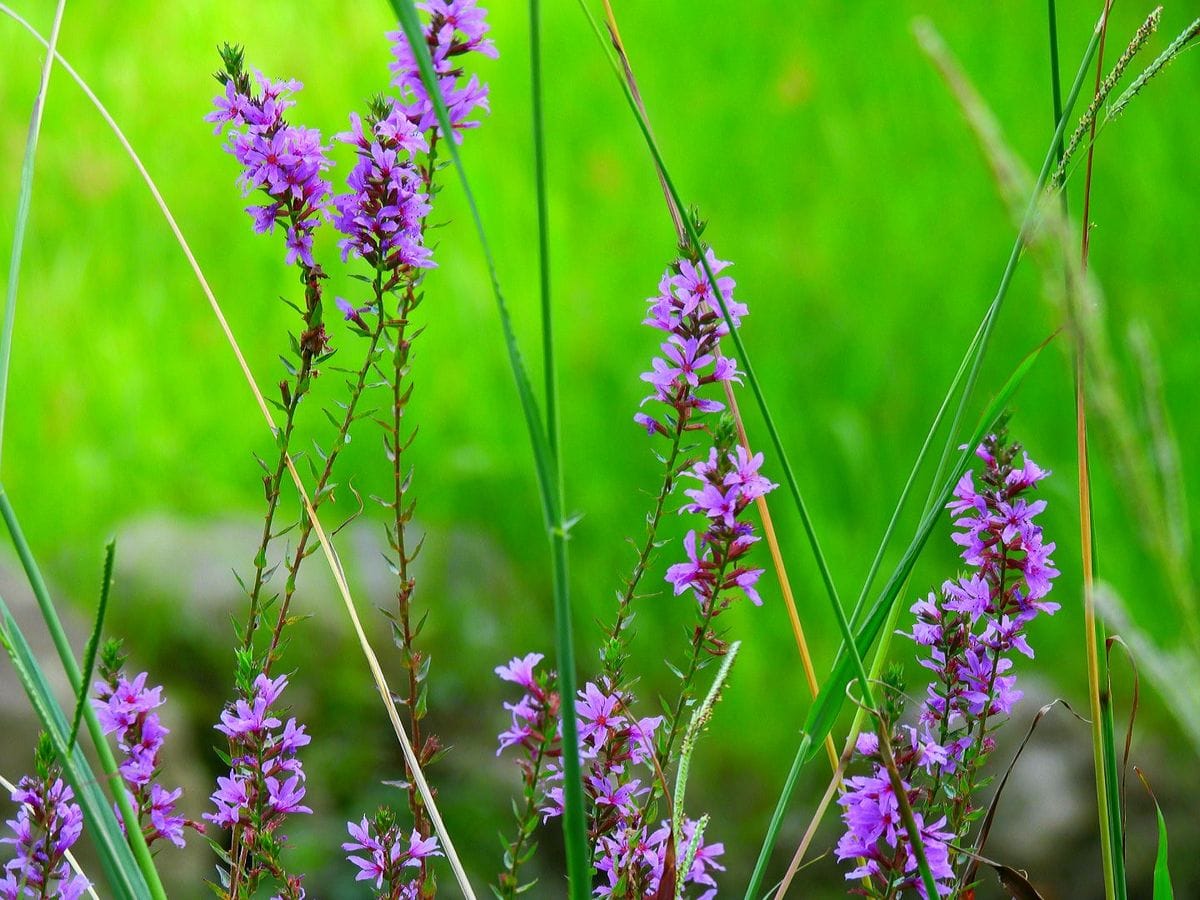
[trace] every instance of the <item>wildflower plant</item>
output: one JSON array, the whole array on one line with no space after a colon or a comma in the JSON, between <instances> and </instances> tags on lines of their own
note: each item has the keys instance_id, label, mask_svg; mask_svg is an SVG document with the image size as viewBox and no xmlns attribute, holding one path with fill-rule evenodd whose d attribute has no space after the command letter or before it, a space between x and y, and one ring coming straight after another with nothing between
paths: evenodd
<instances>
[{"instance_id":1,"label":"wildflower plant","mask_svg":"<svg viewBox=\"0 0 1200 900\"><path fill-rule=\"evenodd\" d=\"M740 645L730 638L727 613L736 603L763 607L761 537L765 535L784 583L782 555L765 510L780 474L793 498L841 631L843 646L815 700L745 895L757 897L799 770L835 729L847 686L856 679L877 730L854 735L825 797L778 893L785 894L827 804L840 809L844 829L834 849L854 893L885 900L907 896L973 898L983 863L1012 880L1014 870L986 860L983 798L999 730L1017 713L1020 658L1034 659L1033 622L1055 612L1056 545L1042 535L1039 484L1051 475L1007 437L1004 409L1037 356L1033 354L995 395L955 465L947 468L1005 293L1024 246L1045 250L1032 223L1043 188L1061 189L1085 133L1095 139L1100 108L1159 23L1155 10L1107 77L1064 150L1065 111L1055 108L1056 132L1001 286L930 430L852 613L842 603L740 331L749 313L725 262L702 238L706 224L685 208L655 141L609 4L607 36L593 20L651 151L675 223L678 251L644 310L658 347L641 379L649 391L632 416L662 467L637 553L585 674L575 671L552 328L538 6L531 3L535 150L543 309L544 420L526 371L457 148L490 111L489 88L476 66L498 56L487 14L474 0L394 0L402 28L390 33L390 83L329 130L300 122L297 80L275 80L249 66L242 47L223 45L210 123L233 160L253 231L283 242L278 265L296 276L285 302L295 311L273 404L272 446L260 465L265 509L235 628L232 685L212 702L221 771L200 822L186 817L182 792L162 773L164 692L145 671L130 677L118 642L105 644L92 680L111 574L111 550L93 636L79 666L2 486L0 508L78 702L72 726L1 598L0 638L45 726L32 774L15 786L0 897L77 898L93 888L68 855L85 828L93 832L115 897L165 897L150 851L185 845L189 830L206 835L219 861L213 891L226 900L298 900L314 889L289 850L296 816L326 816L313 785L326 774L309 764L302 684L319 675L286 668L290 641L304 636L296 597L305 560L324 549L405 754L402 774L390 783L404 798L346 820L338 877L381 900L424 900L437 896L442 865L474 896L423 774L448 752L429 717L431 652L422 634L429 610L418 605L416 507L409 401L414 391L415 353L431 287L445 156L457 166L484 248L534 454L554 569L557 659L531 652L493 670L509 691L496 754L515 761L520 787L492 891L504 899L534 890L527 868L548 825L563 825L570 897L712 899L726 865L725 823L692 809L686 791L698 740L710 722ZM390 598L383 612L397 652L400 688L390 692L355 612L331 539L367 505L327 532L317 520L345 492L362 499L338 462L364 418L382 428L382 514ZM1087 645L1107 900L1125 898L1123 798L1116 793L1111 696L1101 708L1094 614L1083 337L1075 337ZM891 615L928 537L948 509L964 569L915 602L905 638L929 684L911 699L901 665L887 665ZM872 607L864 607L897 520L947 407L961 386L959 404L918 530ZM637 611L652 603L686 624L684 646L667 654L676 682L666 696L648 698L635 657ZM1004 174L1009 173L986 118L926 27L919 34ZM318 378L343 379L312 449L299 447ZM772 443L756 453L734 398L743 382L753 391ZM1113 104L1110 119L1200 32L1195 23ZM0 426L12 333L12 287L0 338ZM1069 111L1108 26L1104 16L1064 104ZM14 264L17 269L32 176L32 164L23 175ZM1085 298L1086 236L1079 270L1066 265L1067 293ZM85 720L103 771L94 777L77 738ZM344 296L327 297L328 274L341 265L352 282ZM685 516L680 540L665 536L666 514ZM1076 332L1088 305L1075 297L1067 322ZM1160 813L1162 872L1156 862L1156 893L1165 877L1165 825ZM48 80L48 63L34 119L35 139ZM1050 214L1047 230L1068 231Z\"/></svg>"},{"instance_id":2,"label":"wildflower plant","mask_svg":"<svg viewBox=\"0 0 1200 900\"><path fill-rule=\"evenodd\" d=\"M995 732L1007 721L1021 696L1014 673L1014 655L1035 656L1026 634L1034 618L1057 611L1058 604L1046 599L1058 572L1050 558L1056 544L1046 541L1036 520L1047 504L1028 496L1049 474L1026 455L1018 466L1021 446L1008 441L1003 430L990 436L974 451L983 464L978 486L970 469L960 478L949 506L957 530L953 537L969 570L912 605L916 621L907 636L919 649L921 667L933 673L914 725L900 724L904 697L893 676L884 723L890 730L897 765L941 895L950 895L966 872L968 833L983 811L978 796L990 779L981 771L995 748ZM856 861L847 879L865 879L868 895L883 897L910 888L926 893L916 874L916 858L900 822L899 802L880 753L879 738L868 731L857 739L857 756L871 763L873 774L848 778L847 789L839 801L847 829L837 847L838 859Z\"/></svg>"},{"instance_id":3,"label":"wildflower plant","mask_svg":"<svg viewBox=\"0 0 1200 900\"><path fill-rule=\"evenodd\" d=\"M0 884L0 899L15 900L24 897L53 897L72 900L83 896L91 884L83 874L74 872L66 856L83 832L83 814L71 787L63 781L52 741L44 733L39 740L35 757L35 775L23 777L11 793L11 799L18 807L14 818L7 820L8 833L0 841L12 847L12 857L5 862Z\"/></svg>"},{"instance_id":4,"label":"wildflower plant","mask_svg":"<svg viewBox=\"0 0 1200 900\"><path fill-rule=\"evenodd\" d=\"M203 834L204 826L177 813L176 805L182 794L182 788L168 789L158 780L161 770L160 753L169 730L163 726L156 710L165 703L162 686L147 687L148 673L143 671L131 680L122 671L125 660L119 640L106 643L101 651L100 668L101 679L94 684L95 698L91 700L105 734L115 734L122 757L119 768L148 847L160 840L166 840L180 848L186 845L185 829L190 828Z\"/></svg>"}]
</instances>

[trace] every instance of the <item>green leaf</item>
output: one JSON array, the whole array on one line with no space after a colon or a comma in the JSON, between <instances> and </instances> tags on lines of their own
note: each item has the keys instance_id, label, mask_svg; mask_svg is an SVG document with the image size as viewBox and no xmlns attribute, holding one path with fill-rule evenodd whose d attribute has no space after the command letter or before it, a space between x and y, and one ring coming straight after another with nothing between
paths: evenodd
<instances>
[{"instance_id":1,"label":"green leaf","mask_svg":"<svg viewBox=\"0 0 1200 900\"><path fill-rule=\"evenodd\" d=\"M93 628L85 648L83 668L77 699L76 707L67 744L68 748L74 748L83 714L84 705L88 702L89 689L94 668L112 583L115 554L115 540L110 540L106 546L106 551L99 602Z\"/></svg>"}]
</instances>

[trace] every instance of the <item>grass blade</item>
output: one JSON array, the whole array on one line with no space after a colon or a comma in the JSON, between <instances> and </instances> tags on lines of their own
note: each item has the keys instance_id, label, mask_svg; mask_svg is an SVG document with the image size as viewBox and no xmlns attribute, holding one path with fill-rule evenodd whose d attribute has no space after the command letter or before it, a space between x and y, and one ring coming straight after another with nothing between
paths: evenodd
<instances>
[{"instance_id":1,"label":"grass blade","mask_svg":"<svg viewBox=\"0 0 1200 900\"><path fill-rule=\"evenodd\" d=\"M1175 900L1169 871L1168 858L1168 832L1166 822L1156 796L1144 774L1141 770L1135 767L1136 773L1154 802L1157 820L1158 843L1153 874L1153 900Z\"/></svg>"},{"instance_id":2,"label":"grass blade","mask_svg":"<svg viewBox=\"0 0 1200 900\"><path fill-rule=\"evenodd\" d=\"M88 701L88 694L107 608L111 588L115 555L115 540L110 540L106 547L106 554L100 596L93 628L85 648L82 672L76 706L67 746L74 748L83 714L83 707Z\"/></svg>"},{"instance_id":3,"label":"grass blade","mask_svg":"<svg viewBox=\"0 0 1200 900\"><path fill-rule=\"evenodd\" d=\"M151 894L113 813L111 806L78 744L69 751L67 741L67 722L32 651L4 601L0 597L0 642L6 650L33 709L59 752L65 778L73 787L84 815L84 824L97 851L106 880L113 896L122 900L146 900Z\"/></svg>"},{"instance_id":4,"label":"grass blade","mask_svg":"<svg viewBox=\"0 0 1200 900\"><path fill-rule=\"evenodd\" d=\"M682 222L689 244L696 253L726 322L736 349L741 370L754 395L791 496L795 505L820 574L823 586L847 646L852 644L848 620L797 480L743 340L735 327L702 246L695 224L690 216L682 215ZM678 211L684 209L681 196L671 176L648 120L626 79L621 65L585 0L579 0L579 6L588 20L622 89L628 105L634 116L671 202Z\"/></svg>"},{"instance_id":5,"label":"grass blade","mask_svg":"<svg viewBox=\"0 0 1200 900\"><path fill-rule=\"evenodd\" d=\"M575 715L575 665L568 577L567 531L559 486L562 480L554 449L545 432L497 274L494 258L456 143L414 3L410 0L389 0L416 58L424 85L434 104L448 151L457 170L486 261L513 374L533 450L544 519L551 545L559 688L563 737L564 811L563 822L570 896L575 900L584 900L591 895L581 771L578 748L578 728Z\"/></svg>"},{"instance_id":6,"label":"grass blade","mask_svg":"<svg viewBox=\"0 0 1200 900\"><path fill-rule=\"evenodd\" d=\"M57 1L45 60L41 72L38 91L35 99L23 157L7 287L3 323L0 327L0 455L3 450L3 436L6 413L8 387L18 285L25 237L31 205L35 161L46 99L66 0Z\"/></svg>"},{"instance_id":7,"label":"grass blade","mask_svg":"<svg viewBox=\"0 0 1200 900\"><path fill-rule=\"evenodd\" d=\"M166 900L166 895L123 781L119 773L114 756L100 725L95 711L89 703L83 703L80 707L103 772L111 789L125 827L129 844L149 894L157 900ZM71 688L77 694L86 692L77 663L53 601L6 492L0 482L0 515L5 523L61 662ZM56 701L51 709L62 722L58 740L61 755L66 758L69 753L66 741L68 726Z\"/></svg>"},{"instance_id":8,"label":"grass blade","mask_svg":"<svg viewBox=\"0 0 1200 900\"><path fill-rule=\"evenodd\" d=\"M775 530L767 496L762 494L754 501L762 523L763 535L768 546L806 681L811 697L815 698L819 691L819 685L815 669ZM628 55L625 49L610 0L604 0L606 20L612 44L621 64L621 72L636 105L649 126L649 116L641 97ZM656 167L665 202L673 224L678 243L683 247L689 241L682 213L671 194L664 171ZM752 453L743 419L732 384L725 380L724 389L727 406L736 426L740 444L748 454ZM836 748L831 737L825 743L831 766L835 772L838 767Z\"/></svg>"}]
</instances>

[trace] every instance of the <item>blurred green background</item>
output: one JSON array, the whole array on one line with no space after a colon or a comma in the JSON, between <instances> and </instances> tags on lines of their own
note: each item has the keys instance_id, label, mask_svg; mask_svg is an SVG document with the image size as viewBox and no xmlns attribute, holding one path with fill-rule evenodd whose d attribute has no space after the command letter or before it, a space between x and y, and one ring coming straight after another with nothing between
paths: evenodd
<instances>
[{"instance_id":1,"label":"blurred green background","mask_svg":"<svg viewBox=\"0 0 1200 900\"><path fill-rule=\"evenodd\" d=\"M1013 147L1036 168L1051 132L1045 5L1035 2L694 3L615 4L654 126L681 190L708 218L710 238L752 310L743 330L844 597L854 597L931 416L998 281L1015 232L970 132L909 30L914 15L930 15L997 114ZM231 687L230 617L243 615L232 568L248 571L261 514L261 487L251 451L268 454L271 442L212 314L142 182L84 96L56 70L45 117L20 293L2 478L59 597L85 619L94 600L104 539L117 535L119 580L109 631L125 636L135 664L165 682L174 737L167 777L186 784L184 811L199 817L216 770L211 725ZM418 527L428 534L416 594L433 663L430 724L455 750L431 772L453 835L478 886L496 870L516 769L492 755L508 697L491 670L514 654L552 648L548 563L529 451L482 259L456 182L438 198L440 268L428 278L411 409ZM550 200L568 505L582 515L570 548L581 672L595 671L595 641L632 554L660 467L632 419L656 337L638 323L675 244L649 158L598 47L574 3L559 3L545 11ZM78 2L68 3L60 45L126 130L185 231L264 390L270 392L293 315L277 297L299 295L277 238L255 237L234 184L236 168L206 124L219 41L239 42L264 73L305 82L293 118L332 134L387 81L388 4ZM1186 474L1200 461L1200 422L1192 413L1200 371L1197 224L1200 60L1185 54L1103 137L1096 159L1092 264L1110 303L1109 325L1131 398L1136 386L1124 340L1131 321L1143 321L1156 342ZM309 799L322 815L294 823L292 858L315 896L361 896L339 851L343 823L396 793L380 783L400 776L400 758L321 560L311 560L302 583L301 610L314 617L293 630L294 711L311 729ZM744 644L730 687L700 752L689 801L714 815L711 836L725 841L730 893L745 882L809 703L778 590L765 578L764 608L736 607L728 623ZM537 371L536 270L525 5L488 3L501 59L480 64L494 113L463 148L529 364ZM1060 614L1036 626L1037 661L1022 664L1028 697L1010 731L1022 732L1039 703L1057 695L1086 710L1070 363L1063 343L1043 356L1016 401L1012 431L1056 477L1045 485L1047 535L1058 542ZM1001 810L991 855L1027 870L1049 898L1100 895L1087 728L1064 714L1040 731ZM1174 833L1176 891L1199 893L1196 754L1156 691L1144 687L1132 755L1157 787ZM1180 628L1099 440L1096 446L1095 501L1101 571L1154 636L1171 646ZM10 246L22 149L42 55L16 23L0 19L0 247ZM1058 323L1031 265L1020 268L971 412ZM663 594L640 604L634 650L644 707L673 684L662 658L682 655L688 601ZM773 505L802 616L822 669L836 650L835 628L795 515L781 493ZM339 542L361 607L390 603L381 527L372 509ZM3 774L13 778L30 761L32 726L10 672L3 671ZM366 495L387 477L379 439L363 422L341 468ZM200 840L183 853L161 853L174 896L201 896L213 862ZM1131 786L1129 866L1145 892L1155 839L1145 795ZM821 759L805 770L778 852L782 868L828 778ZM1060 2L1064 79L1070 81L1099 3ZM912 578L913 596L955 572L957 556L942 522ZM843 894L841 874L828 857L804 872L803 897ZM540 896L560 896L556 827L544 831ZM1119 2L1110 34L1110 60L1149 9ZM1193 4L1169 4L1154 54L1197 13ZM327 233L321 245L337 293L355 296ZM18 8L47 33L54 4L39 0ZM12 556L1 557L6 600L23 592ZM367 613L377 646L394 673L382 615ZM743 405L753 440L766 450L766 437L748 395ZM326 439L329 427L312 403L305 428ZM355 507L344 491L327 524ZM680 550L667 548L649 583Z\"/></svg>"}]
</instances>

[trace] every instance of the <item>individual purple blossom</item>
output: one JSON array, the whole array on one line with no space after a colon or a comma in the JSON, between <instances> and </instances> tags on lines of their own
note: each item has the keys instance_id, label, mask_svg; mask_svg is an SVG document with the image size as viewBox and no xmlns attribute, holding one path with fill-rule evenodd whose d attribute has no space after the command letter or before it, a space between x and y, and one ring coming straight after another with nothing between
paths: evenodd
<instances>
[{"instance_id":1,"label":"individual purple blossom","mask_svg":"<svg viewBox=\"0 0 1200 900\"><path fill-rule=\"evenodd\" d=\"M162 837L181 848L185 846L184 830L188 827L202 833L204 826L175 813L175 804L182 794L182 789L168 790L154 780L159 774L161 750L169 730L162 725L156 710L165 703L161 686L146 688L148 673L140 673L131 682L117 665L101 666L107 678L95 682L93 688L97 696L91 700L104 734L115 734L122 757L118 767L124 781L147 844L151 845ZM115 648L105 652L115 654Z\"/></svg>"},{"instance_id":2,"label":"individual purple blossom","mask_svg":"<svg viewBox=\"0 0 1200 900\"><path fill-rule=\"evenodd\" d=\"M42 775L23 777L10 797L18 806L16 817L6 821L11 834L0 839L0 843L12 845L14 856L5 864L0 883L0 900L16 900L21 897L77 899L91 886L82 874L73 873L65 855L81 836L84 817L70 786L63 782L55 766L47 766Z\"/></svg>"},{"instance_id":3,"label":"individual purple blossom","mask_svg":"<svg viewBox=\"0 0 1200 900\"><path fill-rule=\"evenodd\" d=\"M331 166L319 130L288 124L283 114L295 104L291 96L302 87L298 81L272 81L256 71L252 77L244 70L241 50L225 46L221 51L224 68L218 75L224 90L214 100L214 111L204 118L214 124L217 135L228 127L225 149L243 166L237 182L245 196L261 190L270 202L247 207L258 233L273 231L276 223L285 226L286 263L313 267L313 234L324 218L332 188L322 173Z\"/></svg>"},{"instance_id":4,"label":"individual purple blossom","mask_svg":"<svg viewBox=\"0 0 1200 900\"><path fill-rule=\"evenodd\" d=\"M416 5L429 15L422 29L456 143L462 141L462 130L477 127L479 122L470 118L476 110L488 111L488 87L480 82L477 75L466 76L462 63L468 54L476 53L491 58L499 56L494 44L487 36L489 29L485 11L472 0L427 0ZM394 58L390 64L394 85L399 92L402 112L423 132L442 136L435 108L422 79L417 61L406 35L401 29L388 34Z\"/></svg>"}]
</instances>

